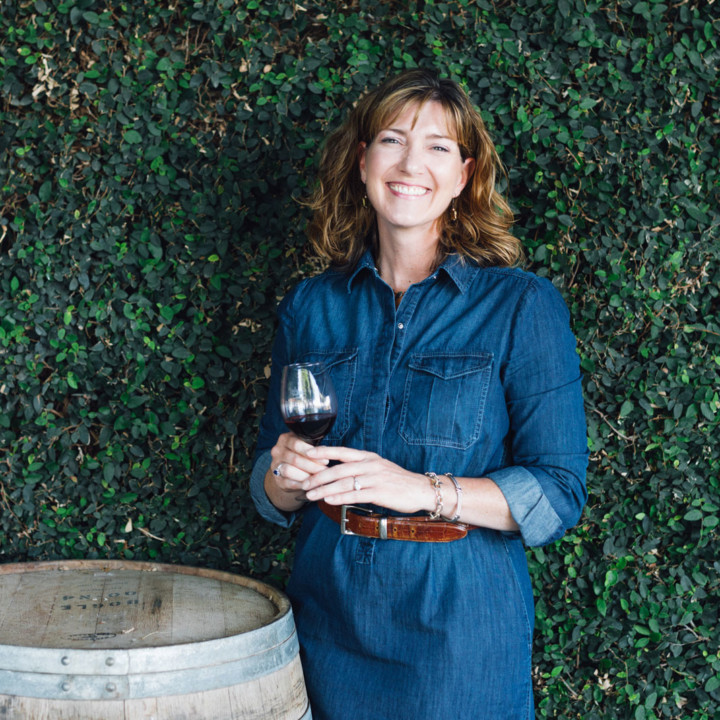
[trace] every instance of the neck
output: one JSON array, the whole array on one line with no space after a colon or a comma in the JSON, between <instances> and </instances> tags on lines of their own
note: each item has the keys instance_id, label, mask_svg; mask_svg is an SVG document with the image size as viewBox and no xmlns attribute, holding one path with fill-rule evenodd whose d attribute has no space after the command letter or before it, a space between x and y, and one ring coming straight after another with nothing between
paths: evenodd
<instances>
[{"instance_id":1,"label":"neck","mask_svg":"<svg viewBox=\"0 0 720 720\"><path fill-rule=\"evenodd\" d=\"M377 262L378 269L381 276L393 289L396 294L405 292L410 285L422 281L433 271L437 256L437 238L429 240L427 234L414 237L411 233L402 233L391 236L380 234Z\"/></svg>"}]
</instances>

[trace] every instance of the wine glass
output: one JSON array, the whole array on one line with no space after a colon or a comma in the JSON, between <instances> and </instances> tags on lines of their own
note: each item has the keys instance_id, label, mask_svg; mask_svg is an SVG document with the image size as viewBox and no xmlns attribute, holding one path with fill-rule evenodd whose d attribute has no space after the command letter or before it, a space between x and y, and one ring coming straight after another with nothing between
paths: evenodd
<instances>
[{"instance_id":1,"label":"wine glass","mask_svg":"<svg viewBox=\"0 0 720 720\"><path fill-rule=\"evenodd\" d=\"M302 439L314 445L318 445L334 424L337 413L337 398L330 374L324 364L320 362L290 364L283 368L281 384L281 413L288 428Z\"/></svg>"}]
</instances>

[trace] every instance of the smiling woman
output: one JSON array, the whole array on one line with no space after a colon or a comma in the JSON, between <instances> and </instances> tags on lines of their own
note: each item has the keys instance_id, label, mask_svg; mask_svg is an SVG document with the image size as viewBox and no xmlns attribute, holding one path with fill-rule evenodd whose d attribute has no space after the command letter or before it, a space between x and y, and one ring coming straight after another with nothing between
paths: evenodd
<instances>
[{"instance_id":1,"label":"smiling woman","mask_svg":"<svg viewBox=\"0 0 720 720\"><path fill-rule=\"evenodd\" d=\"M262 423L251 481L254 502L267 519L287 526L300 511L304 515L288 590L295 614L307 687L315 719L398 717L428 720L446 716L500 720L531 720L533 709L530 663L534 609L523 544L540 545L556 540L578 520L585 500L586 438L578 359L565 305L550 282L513 267L521 254L518 242L508 231L513 217L494 185L499 162L480 116L459 85L419 69L402 74L362 98L325 145L309 234L318 253L332 262L331 270L301 283L280 303L280 328L274 346L269 402ZM324 360L338 394L339 420L318 448L285 431L279 405L281 367L291 362Z\"/></svg>"}]
</instances>

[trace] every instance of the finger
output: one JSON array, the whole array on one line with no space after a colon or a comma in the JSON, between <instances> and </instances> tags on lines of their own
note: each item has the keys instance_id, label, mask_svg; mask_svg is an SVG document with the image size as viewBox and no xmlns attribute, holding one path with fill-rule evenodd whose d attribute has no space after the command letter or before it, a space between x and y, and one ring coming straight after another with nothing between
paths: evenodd
<instances>
[{"instance_id":1,"label":"finger","mask_svg":"<svg viewBox=\"0 0 720 720\"><path fill-rule=\"evenodd\" d=\"M354 476L360 475L361 471L356 464L348 464L342 463L340 464L322 468L322 470L309 475L303 484L303 489L308 490L350 479Z\"/></svg>"},{"instance_id":2,"label":"finger","mask_svg":"<svg viewBox=\"0 0 720 720\"><path fill-rule=\"evenodd\" d=\"M312 459L314 463L319 463L324 466L329 465L330 459L322 456L323 455L316 456L311 452L316 448L292 433L287 433L284 444L287 450L299 456Z\"/></svg>"},{"instance_id":3,"label":"finger","mask_svg":"<svg viewBox=\"0 0 720 720\"><path fill-rule=\"evenodd\" d=\"M314 446L300 438L300 437L293 433L287 433L281 436L284 440L284 444L290 449L299 453L306 454L308 450L312 449Z\"/></svg>"},{"instance_id":4,"label":"finger","mask_svg":"<svg viewBox=\"0 0 720 720\"><path fill-rule=\"evenodd\" d=\"M301 473L303 478L321 472L327 468L326 464L320 461L311 460L305 456L294 453L284 455L283 460L290 466L297 469ZM290 472L290 476L296 479L300 479L300 475Z\"/></svg>"},{"instance_id":5,"label":"finger","mask_svg":"<svg viewBox=\"0 0 720 720\"><path fill-rule=\"evenodd\" d=\"M272 457L272 463L270 469L275 477L284 476L293 478L297 480L303 479L309 475L322 471L327 467L327 461L321 460L313 460L302 454L297 453L282 447L277 446L273 448ZM296 468L301 474L294 473L290 468Z\"/></svg>"},{"instance_id":6,"label":"finger","mask_svg":"<svg viewBox=\"0 0 720 720\"><path fill-rule=\"evenodd\" d=\"M363 495L362 494L364 487L362 478L358 476L350 476L341 478L332 482L314 488L306 492L307 499L313 501L324 500L331 504L346 504L362 502Z\"/></svg>"},{"instance_id":7,"label":"finger","mask_svg":"<svg viewBox=\"0 0 720 720\"><path fill-rule=\"evenodd\" d=\"M319 446L313 447L306 452L308 457L318 460L336 460L343 463L366 461L375 456L374 454L361 450L339 446Z\"/></svg>"},{"instance_id":8,"label":"finger","mask_svg":"<svg viewBox=\"0 0 720 720\"><path fill-rule=\"evenodd\" d=\"M295 465L290 461L279 463L272 471L277 483L284 487L296 487L310 477L311 474Z\"/></svg>"}]
</instances>

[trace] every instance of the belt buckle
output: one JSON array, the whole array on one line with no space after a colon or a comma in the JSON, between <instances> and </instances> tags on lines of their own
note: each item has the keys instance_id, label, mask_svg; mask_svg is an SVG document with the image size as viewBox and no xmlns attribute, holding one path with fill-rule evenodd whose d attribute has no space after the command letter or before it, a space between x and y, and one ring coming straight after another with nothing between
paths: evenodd
<instances>
[{"instance_id":1,"label":"belt buckle","mask_svg":"<svg viewBox=\"0 0 720 720\"><path fill-rule=\"evenodd\" d=\"M341 505L340 530L341 535L364 536L358 533L353 532L347 528L348 520L347 515L348 509L368 516L377 514L372 511L363 507L352 505ZM388 539L387 528L388 517L382 514L379 519L379 539Z\"/></svg>"}]
</instances>

